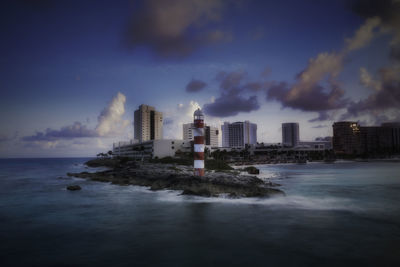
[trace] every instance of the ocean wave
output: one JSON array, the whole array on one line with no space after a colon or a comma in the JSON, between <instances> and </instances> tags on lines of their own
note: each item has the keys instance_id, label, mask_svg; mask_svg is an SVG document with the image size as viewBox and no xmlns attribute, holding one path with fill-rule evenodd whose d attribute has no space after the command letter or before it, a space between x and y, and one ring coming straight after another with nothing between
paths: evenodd
<instances>
[{"instance_id":1,"label":"ocean wave","mask_svg":"<svg viewBox=\"0 0 400 267\"><path fill-rule=\"evenodd\" d=\"M211 197L205 198L205 197L181 195L176 191L160 191L157 197L158 201L178 202L201 203L217 203L230 204L253 205L260 205L267 206L271 208L288 209L326 210L346 210L357 211L362 209L356 205L349 199L329 197L330 198L323 198L299 196L280 196L268 198L230 198L225 195L218 197Z\"/></svg>"}]
</instances>

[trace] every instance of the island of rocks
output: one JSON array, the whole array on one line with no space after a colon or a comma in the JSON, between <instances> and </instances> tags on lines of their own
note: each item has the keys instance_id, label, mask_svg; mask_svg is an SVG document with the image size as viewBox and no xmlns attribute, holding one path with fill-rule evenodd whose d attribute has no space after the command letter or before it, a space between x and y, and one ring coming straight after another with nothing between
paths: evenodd
<instances>
[{"instance_id":1,"label":"island of rocks","mask_svg":"<svg viewBox=\"0 0 400 267\"><path fill-rule=\"evenodd\" d=\"M139 163L132 161L127 161L123 163L117 161L103 160L96 159L85 163L91 167L108 167L110 169L96 172L67 173L68 176L83 178L103 182L109 182L120 185L136 185L149 187L152 190L181 190L183 195L194 195L207 197L211 197L223 195L233 198L248 197L269 197L277 195L284 195L284 192L276 188L278 185L270 182L266 182L252 175L244 175L238 170L228 170L220 171L210 170L202 177L193 176L193 171L192 167L183 165L159 163ZM254 172L254 167L247 170L250 174Z\"/></svg>"}]
</instances>

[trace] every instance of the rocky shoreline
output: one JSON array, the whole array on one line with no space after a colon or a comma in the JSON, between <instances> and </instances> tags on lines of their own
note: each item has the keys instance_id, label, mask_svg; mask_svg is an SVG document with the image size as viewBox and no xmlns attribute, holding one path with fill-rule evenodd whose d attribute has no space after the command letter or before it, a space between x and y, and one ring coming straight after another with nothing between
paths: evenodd
<instances>
[{"instance_id":1,"label":"rocky shoreline","mask_svg":"<svg viewBox=\"0 0 400 267\"><path fill-rule=\"evenodd\" d=\"M88 172L74 173L67 173L68 176L75 177L121 185L136 185L150 187L150 190L181 190L183 195L194 195L208 197L214 197L224 195L232 198L249 197L268 197L281 195L285 195L284 192L276 188L278 185L270 182L266 182L254 176L248 175L242 175L238 170L221 172L207 171L205 176L201 177L194 177L192 167L172 164L148 163L144 163L138 164L134 162L128 162L123 164L117 164L111 169L92 173ZM90 161L87 165L91 166Z\"/></svg>"}]
</instances>

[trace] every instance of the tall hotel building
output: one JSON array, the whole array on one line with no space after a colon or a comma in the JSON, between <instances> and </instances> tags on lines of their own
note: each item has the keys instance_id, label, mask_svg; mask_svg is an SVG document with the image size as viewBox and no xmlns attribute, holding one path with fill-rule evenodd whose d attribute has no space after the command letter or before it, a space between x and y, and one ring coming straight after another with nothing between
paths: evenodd
<instances>
[{"instance_id":1,"label":"tall hotel building","mask_svg":"<svg viewBox=\"0 0 400 267\"><path fill-rule=\"evenodd\" d=\"M342 121L333 123L333 148L335 153L352 155L359 154L365 154L371 156L382 154L400 153L400 122L384 123L380 126L360 126L357 122L347 121Z\"/></svg>"},{"instance_id":2,"label":"tall hotel building","mask_svg":"<svg viewBox=\"0 0 400 267\"><path fill-rule=\"evenodd\" d=\"M340 122L335 122L333 125L333 138L332 142L335 153L346 154L356 154L360 152L360 127L357 122L347 121Z\"/></svg>"},{"instance_id":3,"label":"tall hotel building","mask_svg":"<svg viewBox=\"0 0 400 267\"><path fill-rule=\"evenodd\" d=\"M222 125L222 147L245 147L246 145L257 144L257 125L248 121L243 122L236 122L232 123L226 122Z\"/></svg>"},{"instance_id":4,"label":"tall hotel building","mask_svg":"<svg viewBox=\"0 0 400 267\"><path fill-rule=\"evenodd\" d=\"M134 113L134 138L138 140L140 143L145 141L162 139L163 135L163 117L162 112L156 111L154 107L142 104Z\"/></svg>"},{"instance_id":5,"label":"tall hotel building","mask_svg":"<svg viewBox=\"0 0 400 267\"><path fill-rule=\"evenodd\" d=\"M299 143L299 124L297 123L282 123L282 145L292 147L296 147Z\"/></svg>"},{"instance_id":6,"label":"tall hotel building","mask_svg":"<svg viewBox=\"0 0 400 267\"><path fill-rule=\"evenodd\" d=\"M209 126L205 125L204 129L204 133L205 145L213 147L218 147L219 144L218 139L219 131L217 127ZM194 140L193 129L194 131L194 123L186 123L188 124L183 124L183 140L192 141Z\"/></svg>"}]
</instances>

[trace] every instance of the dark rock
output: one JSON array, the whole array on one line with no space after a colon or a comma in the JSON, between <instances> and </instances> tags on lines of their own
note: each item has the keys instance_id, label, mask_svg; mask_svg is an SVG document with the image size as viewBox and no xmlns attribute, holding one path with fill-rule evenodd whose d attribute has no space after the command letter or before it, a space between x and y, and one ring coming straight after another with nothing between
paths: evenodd
<instances>
[{"instance_id":1,"label":"dark rock","mask_svg":"<svg viewBox=\"0 0 400 267\"><path fill-rule=\"evenodd\" d=\"M259 169L253 166L249 166L249 167L244 168L244 171L247 171L248 174L258 174L260 173Z\"/></svg>"},{"instance_id":2,"label":"dark rock","mask_svg":"<svg viewBox=\"0 0 400 267\"><path fill-rule=\"evenodd\" d=\"M183 195L192 195L208 197L226 194L230 197L234 198L245 197L267 197L275 195L284 195L283 191L270 188L277 185L270 183L266 183L257 177L248 175L239 175L235 173L208 173L203 177L197 177L192 175L184 165L179 167L183 169L180 173L157 164L144 164L133 167L131 163L128 165L122 165L109 170L92 173L87 172L75 173L69 173L66 175L70 176L88 179L93 181L108 182L120 185L137 185L150 187L151 190L181 190ZM253 167L249 170L253 172L258 168Z\"/></svg>"},{"instance_id":3,"label":"dark rock","mask_svg":"<svg viewBox=\"0 0 400 267\"><path fill-rule=\"evenodd\" d=\"M209 190L203 188L198 190L185 189L182 193L182 195L194 195L198 196L209 197L213 196Z\"/></svg>"},{"instance_id":4,"label":"dark rock","mask_svg":"<svg viewBox=\"0 0 400 267\"><path fill-rule=\"evenodd\" d=\"M120 160L112 158L100 158L98 159L93 159L86 162L85 164L90 167L109 167L113 168L118 166L120 164Z\"/></svg>"},{"instance_id":5,"label":"dark rock","mask_svg":"<svg viewBox=\"0 0 400 267\"><path fill-rule=\"evenodd\" d=\"M74 191L81 190L81 187L78 185L69 185L68 187L67 185L67 190Z\"/></svg>"}]
</instances>

